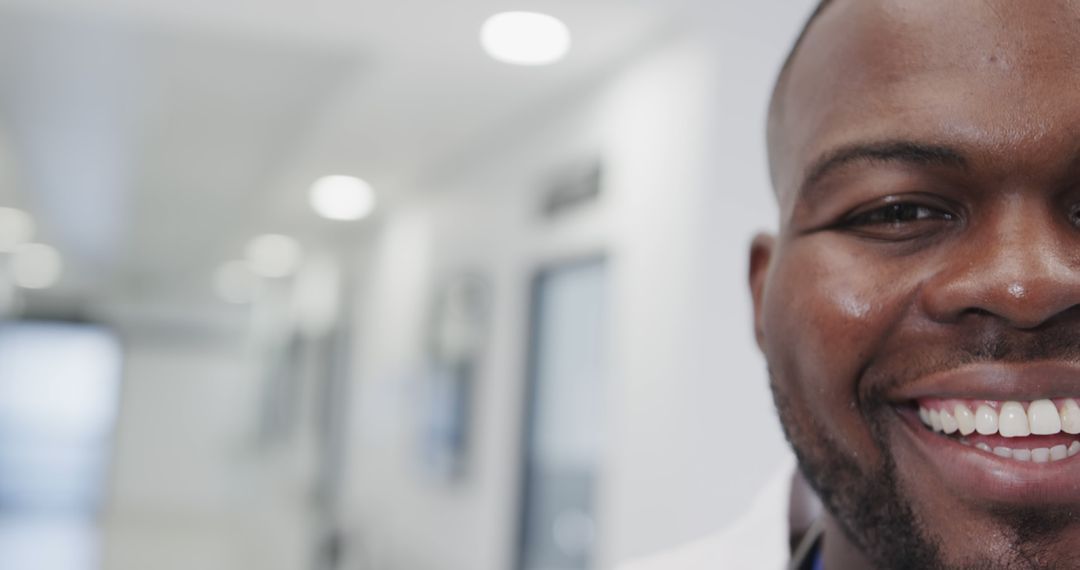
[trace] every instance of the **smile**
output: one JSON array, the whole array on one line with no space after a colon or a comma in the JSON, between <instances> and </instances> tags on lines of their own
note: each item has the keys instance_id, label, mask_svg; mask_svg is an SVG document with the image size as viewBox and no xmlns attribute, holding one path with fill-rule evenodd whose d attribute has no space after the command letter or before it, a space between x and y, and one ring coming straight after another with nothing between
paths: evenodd
<instances>
[{"instance_id":1,"label":"smile","mask_svg":"<svg viewBox=\"0 0 1080 570\"><path fill-rule=\"evenodd\" d=\"M1080 362L1040 361L1006 363L975 363L922 376L902 384L886 396L896 412L891 453L908 481L934 481L932 489L979 504L1020 505L1072 505L1080 510Z\"/></svg>"},{"instance_id":2,"label":"smile","mask_svg":"<svg viewBox=\"0 0 1080 570\"><path fill-rule=\"evenodd\" d=\"M1021 462L1044 463L1057 462L1080 453L1080 404L1072 398L1030 400L1028 401L960 400L956 399L923 399L918 402L918 417L926 427L986 453Z\"/></svg>"}]
</instances>

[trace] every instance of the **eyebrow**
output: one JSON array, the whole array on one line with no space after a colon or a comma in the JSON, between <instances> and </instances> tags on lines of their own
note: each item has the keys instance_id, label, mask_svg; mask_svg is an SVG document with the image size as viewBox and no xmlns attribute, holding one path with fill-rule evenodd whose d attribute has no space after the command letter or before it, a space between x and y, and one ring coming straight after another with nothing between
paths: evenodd
<instances>
[{"instance_id":1,"label":"eyebrow","mask_svg":"<svg viewBox=\"0 0 1080 570\"><path fill-rule=\"evenodd\" d=\"M830 173L853 162L865 161L874 162L895 162L923 166L929 165L938 166L949 166L963 168L967 167L967 160L961 152L951 147L901 140L849 144L826 153L814 162L808 170L798 194L802 195Z\"/></svg>"}]
</instances>

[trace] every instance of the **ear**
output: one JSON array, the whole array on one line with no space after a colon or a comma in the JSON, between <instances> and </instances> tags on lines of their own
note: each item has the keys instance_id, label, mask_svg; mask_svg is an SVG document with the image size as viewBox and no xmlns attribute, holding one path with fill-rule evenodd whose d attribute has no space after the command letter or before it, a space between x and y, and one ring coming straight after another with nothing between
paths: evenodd
<instances>
[{"instance_id":1,"label":"ear","mask_svg":"<svg viewBox=\"0 0 1080 570\"><path fill-rule=\"evenodd\" d=\"M773 235L762 233L755 236L751 244L749 264L749 283L753 304L755 336L759 347L763 349L763 328L762 324L763 310L763 300L768 271L775 247L776 239Z\"/></svg>"}]
</instances>

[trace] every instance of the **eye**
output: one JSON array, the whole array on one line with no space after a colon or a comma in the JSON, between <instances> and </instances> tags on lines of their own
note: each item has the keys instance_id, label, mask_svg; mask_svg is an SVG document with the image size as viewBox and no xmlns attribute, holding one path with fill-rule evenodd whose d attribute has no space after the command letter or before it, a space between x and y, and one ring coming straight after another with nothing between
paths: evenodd
<instances>
[{"instance_id":1,"label":"eye","mask_svg":"<svg viewBox=\"0 0 1080 570\"><path fill-rule=\"evenodd\" d=\"M852 216L847 221L847 225L854 226L877 224L900 224L926 220L939 220L952 221L955 216L948 212L930 207L912 203L894 203Z\"/></svg>"},{"instance_id":2,"label":"eye","mask_svg":"<svg viewBox=\"0 0 1080 570\"><path fill-rule=\"evenodd\" d=\"M897 201L869 209L857 211L849 216L840 224L840 228L861 236L884 240L901 241L926 236L943 229L944 225L957 220L957 215L941 207L913 202L903 202Z\"/></svg>"}]
</instances>

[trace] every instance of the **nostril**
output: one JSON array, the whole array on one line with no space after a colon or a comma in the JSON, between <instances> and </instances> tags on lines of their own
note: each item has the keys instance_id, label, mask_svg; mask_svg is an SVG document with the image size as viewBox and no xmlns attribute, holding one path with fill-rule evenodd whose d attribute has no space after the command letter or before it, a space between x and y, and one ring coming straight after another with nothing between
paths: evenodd
<instances>
[{"instance_id":1,"label":"nostril","mask_svg":"<svg viewBox=\"0 0 1080 570\"><path fill-rule=\"evenodd\" d=\"M1080 204L1075 204L1077 205L1073 205L1070 211L1070 219L1074 225L1080 226Z\"/></svg>"},{"instance_id":2,"label":"nostril","mask_svg":"<svg viewBox=\"0 0 1080 570\"><path fill-rule=\"evenodd\" d=\"M1038 316L1025 317L1018 314L1007 316L997 312L978 307L972 307L964 310L960 313L959 318L950 322L957 323L964 321L994 321L1004 328L1031 332L1063 326L1072 328L1073 323L1080 323L1080 304L1055 313L1048 317ZM988 328L984 330L992 330Z\"/></svg>"}]
</instances>

